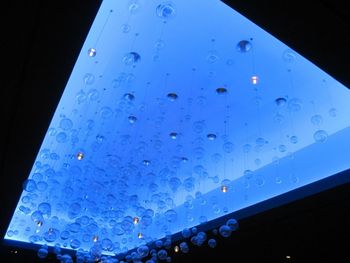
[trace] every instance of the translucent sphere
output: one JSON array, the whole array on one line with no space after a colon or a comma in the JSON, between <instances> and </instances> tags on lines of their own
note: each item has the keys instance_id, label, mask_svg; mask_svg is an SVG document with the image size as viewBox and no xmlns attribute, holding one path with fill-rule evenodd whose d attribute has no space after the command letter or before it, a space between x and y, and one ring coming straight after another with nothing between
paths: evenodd
<instances>
[{"instance_id":1,"label":"translucent sphere","mask_svg":"<svg viewBox=\"0 0 350 263\"><path fill-rule=\"evenodd\" d=\"M157 254L159 259L162 260L166 260L167 256L167 251L163 249L162 249L160 250L159 250Z\"/></svg>"},{"instance_id":2,"label":"translucent sphere","mask_svg":"<svg viewBox=\"0 0 350 263\"><path fill-rule=\"evenodd\" d=\"M143 258L148 256L149 254L149 247L145 245L143 245L137 248L137 252L140 258Z\"/></svg>"},{"instance_id":3,"label":"translucent sphere","mask_svg":"<svg viewBox=\"0 0 350 263\"><path fill-rule=\"evenodd\" d=\"M324 130L319 130L315 132L313 136L314 140L317 142L324 142L326 141L328 137L328 133Z\"/></svg>"},{"instance_id":4,"label":"translucent sphere","mask_svg":"<svg viewBox=\"0 0 350 263\"><path fill-rule=\"evenodd\" d=\"M284 106L287 102L286 98L282 97L278 97L280 98L276 98L275 101L276 105L280 107Z\"/></svg>"},{"instance_id":5,"label":"translucent sphere","mask_svg":"<svg viewBox=\"0 0 350 263\"><path fill-rule=\"evenodd\" d=\"M141 60L141 56L136 52L130 52L128 53L124 56L123 61L125 65L135 65L135 64L140 62Z\"/></svg>"},{"instance_id":6,"label":"translucent sphere","mask_svg":"<svg viewBox=\"0 0 350 263\"><path fill-rule=\"evenodd\" d=\"M169 93L168 95L167 93L167 97L170 101L174 101L177 100L178 96L176 93Z\"/></svg>"},{"instance_id":7,"label":"translucent sphere","mask_svg":"<svg viewBox=\"0 0 350 263\"><path fill-rule=\"evenodd\" d=\"M317 126L321 124L322 124L323 120L322 116L318 114L314 115L313 115L310 120L313 125Z\"/></svg>"},{"instance_id":8,"label":"translucent sphere","mask_svg":"<svg viewBox=\"0 0 350 263\"><path fill-rule=\"evenodd\" d=\"M290 110L295 112L300 111L302 107L302 103L300 99L296 98L294 98L290 100L288 104L288 106Z\"/></svg>"},{"instance_id":9,"label":"translucent sphere","mask_svg":"<svg viewBox=\"0 0 350 263\"><path fill-rule=\"evenodd\" d=\"M181 244L180 242L179 248L180 246L180 250L184 253L188 253L189 252L189 248L187 243L186 242L182 242Z\"/></svg>"},{"instance_id":10,"label":"translucent sphere","mask_svg":"<svg viewBox=\"0 0 350 263\"><path fill-rule=\"evenodd\" d=\"M123 96L124 99L130 102L134 100L135 98L135 96L133 94L129 93L125 93Z\"/></svg>"},{"instance_id":11,"label":"translucent sphere","mask_svg":"<svg viewBox=\"0 0 350 263\"><path fill-rule=\"evenodd\" d=\"M128 120L130 124L134 124L137 120L137 117L135 116L130 116L129 115Z\"/></svg>"},{"instance_id":12,"label":"translucent sphere","mask_svg":"<svg viewBox=\"0 0 350 263\"><path fill-rule=\"evenodd\" d=\"M222 95L227 93L227 89L224 87L220 87L216 89L216 93L220 95Z\"/></svg>"},{"instance_id":13,"label":"translucent sphere","mask_svg":"<svg viewBox=\"0 0 350 263\"><path fill-rule=\"evenodd\" d=\"M47 257L48 253L48 249L45 247L43 247L39 249L37 253L37 254L40 259L45 259Z\"/></svg>"},{"instance_id":14,"label":"translucent sphere","mask_svg":"<svg viewBox=\"0 0 350 263\"><path fill-rule=\"evenodd\" d=\"M217 245L217 243L215 239L209 239L208 242L208 246L211 248L215 248Z\"/></svg>"},{"instance_id":15,"label":"translucent sphere","mask_svg":"<svg viewBox=\"0 0 350 263\"><path fill-rule=\"evenodd\" d=\"M158 5L156 9L156 13L158 17L165 19L168 19L174 16L176 12L175 13L175 9L174 4L173 4L170 2L165 2L163 3Z\"/></svg>"},{"instance_id":16,"label":"translucent sphere","mask_svg":"<svg viewBox=\"0 0 350 263\"><path fill-rule=\"evenodd\" d=\"M290 49L288 49L284 51L282 55L283 62L284 61L288 63L291 63L295 61L296 57L296 54Z\"/></svg>"},{"instance_id":17,"label":"translucent sphere","mask_svg":"<svg viewBox=\"0 0 350 263\"><path fill-rule=\"evenodd\" d=\"M182 230L182 236L185 238L189 238L191 235L191 230L187 228L186 228Z\"/></svg>"},{"instance_id":18,"label":"translucent sphere","mask_svg":"<svg viewBox=\"0 0 350 263\"><path fill-rule=\"evenodd\" d=\"M230 227L227 225L223 225L219 228L219 232L221 236L226 238L230 236L232 231Z\"/></svg>"},{"instance_id":19,"label":"translucent sphere","mask_svg":"<svg viewBox=\"0 0 350 263\"><path fill-rule=\"evenodd\" d=\"M231 153L234 149L234 144L230 142L225 142L223 146L223 148L224 152L229 153Z\"/></svg>"},{"instance_id":20,"label":"translucent sphere","mask_svg":"<svg viewBox=\"0 0 350 263\"><path fill-rule=\"evenodd\" d=\"M232 218L230 219L226 222L226 225L230 227L231 231L236 231L238 229L239 225L237 220Z\"/></svg>"},{"instance_id":21,"label":"translucent sphere","mask_svg":"<svg viewBox=\"0 0 350 263\"><path fill-rule=\"evenodd\" d=\"M23 189L26 191L31 193L36 191L37 190L37 186L35 181L30 179L27 179L23 184Z\"/></svg>"},{"instance_id":22,"label":"translucent sphere","mask_svg":"<svg viewBox=\"0 0 350 263\"><path fill-rule=\"evenodd\" d=\"M69 130L73 127L73 123L71 119L67 118L63 118L60 122L59 124L60 128L62 128L64 130Z\"/></svg>"},{"instance_id":23,"label":"translucent sphere","mask_svg":"<svg viewBox=\"0 0 350 263\"><path fill-rule=\"evenodd\" d=\"M293 136L290 137L290 142L294 144L296 144L298 141L298 137L293 135Z\"/></svg>"},{"instance_id":24,"label":"translucent sphere","mask_svg":"<svg viewBox=\"0 0 350 263\"><path fill-rule=\"evenodd\" d=\"M207 138L212 141L216 139L217 137L217 135L212 133L208 134L207 133Z\"/></svg>"},{"instance_id":25,"label":"translucent sphere","mask_svg":"<svg viewBox=\"0 0 350 263\"><path fill-rule=\"evenodd\" d=\"M240 53L245 53L251 50L252 46L252 45L249 41L245 40L240 40L242 41L238 42L236 49L237 47L237 51L242 52Z\"/></svg>"},{"instance_id":26,"label":"translucent sphere","mask_svg":"<svg viewBox=\"0 0 350 263\"><path fill-rule=\"evenodd\" d=\"M331 117L336 117L337 115L337 110L335 108L331 108L328 112Z\"/></svg>"}]
</instances>

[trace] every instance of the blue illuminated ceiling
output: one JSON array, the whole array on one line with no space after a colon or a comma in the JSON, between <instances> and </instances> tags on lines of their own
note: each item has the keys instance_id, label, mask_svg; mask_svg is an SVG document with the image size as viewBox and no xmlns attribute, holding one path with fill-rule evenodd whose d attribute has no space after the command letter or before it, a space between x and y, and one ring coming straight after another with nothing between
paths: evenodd
<instances>
[{"instance_id":1,"label":"blue illuminated ceiling","mask_svg":"<svg viewBox=\"0 0 350 263\"><path fill-rule=\"evenodd\" d=\"M153 1L104 1L83 47L39 152L28 179L5 238L9 240L52 245L59 243L62 247L90 249L97 241L104 241L104 253L117 254L182 230L214 219L317 181L349 168L349 160L336 154L349 152L344 141L349 141L350 94L348 89L282 43L219 1L213 0L198 5L197 0L165 2Z\"/></svg>"}]
</instances>

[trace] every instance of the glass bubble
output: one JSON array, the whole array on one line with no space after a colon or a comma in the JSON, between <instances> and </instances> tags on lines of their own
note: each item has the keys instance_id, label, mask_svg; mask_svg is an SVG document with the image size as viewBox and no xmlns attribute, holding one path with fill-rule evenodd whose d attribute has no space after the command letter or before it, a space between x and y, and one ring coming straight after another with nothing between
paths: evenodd
<instances>
[{"instance_id":1,"label":"glass bubble","mask_svg":"<svg viewBox=\"0 0 350 263\"><path fill-rule=\"evenodd\" d=\"M237 220L232 218L230 219L226 222L226 225L230 227L231 231L236 231L238 229L239 225Z\"/></svg>"},{"instance_id":2,"label":"glass bubble","mask_svg":"<svg viewBox=\"0 0 350 263\"><path fill-rule=\"evenodd\" d=\"M232 231L230 227L227 225L222 225L221 227L220 225L219 232L221 236L226 238L230 236Z\"/></svg>"},{"instance_id":3,"label":"glass bubble","mask_svg":"<svg viewBox=\"0 0 350 263\"><path fill-rule=\"evenodd\" d=\"M189 252L189 248L187 243L185 242L181 242L179 246L181 251L184 253L188 253Z\"/></svg>"},{"instance_id":4,"label":"glass bubble","mask_svg":"<svg viewBox=\"0 0 350 263\"><path fill-rule=\"evenodd\" d=\"M224 87L220 87L216 89L216 93L220 95L223 95L227 93L228 92L226 88Z\"/></svg>"},{"instance_id":5,"label":"glass bubble","mask_svg":"<svg viewBox=\"0 0 350 263\"><path fill-rule=\"evenodd\" d=\"M287 149L286 145L282 144L278 146L278 150L281 152L285 152Z\"/></svg>"},{"instance_id":6,"label":"glass bubble","mask_svg":"<svg viewBox=\"0 0 350 263\"><path fill-rule=\"evenodd\" d=\"M301 110L302 106L302 102L301 100L297 98L294 98L290 100L288 104L289 109L292 111L296 112Z\"/></svg>"},{"instance_id":7,"label":"glass bubble","mask_svg":"<svg viewBox=\"0 0 350 263\"><path fill-rule=\"evenodd\" d=\"M19 210L25 214L29 214L31 211L31 209L27 207L23 206L21 206L20 205Z\"/></svg>"},{"instance_id":8,"label":"glass bubble","mask_svg":"<svg viewBox=\"0 0 350 263\"><path fill-rule=\"evenodd\" d=\"M167 97L170 101L174 101L177 100L178 96L176 93L169 93L168 92Z\"/></svg>"},{"instance_id":9,"label":"glass bubble","mask_svg":"<svg viewBox=\"0 0 350 263\"><path fill-rule=\"evenodd\" d=\"M174 17L176 12L175 13L175 8L173 3L169 2L165 2L163 3L158 5L156 9L156 12L157 16L163 19L168 19Z\"/></svg>"},{"instance_id":10,"label":"glass bubble","mask_svg":"<svg viewBox=\"0 0 350 263\"><path fill-rule=\"evenodd\" d=\"M172 140L173 138L173 140L177 139L178 133L174 132L171 132L169 135Z\"/></svg>"},{"instance_id":11,"label":"glass bubble","mask_svg":"<svg viewBox=\"0 0 350 263\"><path fill-rule=\"evenodd\" d=\"M137 252L140 258L143 258L148 256L149 254L149 247L145 245L143 245L137 248Z\"/></svg>"},{"instance_id":12,"label":"glass bubble","mask_svg":"<svg viewBox=\"0 0 350 263\"><path fill-rule=\"evenodd\" d=\"M159 259L162 260L166 260L167 256L167 251L163 249L162 249L160 250L159 250L157 254Z\"/></svg>"},{"instance_id":13,"label":"glass bubble","mask_svg":"<svg viewBox=\"0 0 350 263\"><path fill-rule=\"evenodd\" d=\"M44 259L46 258L48 254L48 250L47 247L43 247L39 249L37 253L37 254L40 259Z\"/></svg>"},{"instance_id":14,"label":"glass bubble","mask_svg":"<svg viewBox=\"0 0 350 263\"><path fill-rule=\"evenodd\" d=\"M234 149L234 144L231 142L225 142L223 146L223 148L224 152L229 153L231 153Z\"/></svg>"},{"instance_id":15,"label":"glass bubble","mask_svg":"<svg viewBox=\"0 0 350 263\"><path fill-rule=\"evenodd\" d=\"M71 219L73 219L79 216L82 210L82 208L80 204L78 203L73 203L69 206L68 211L68 217Z\"/></svg>"},{"instance_id":16,"label":"glass bubble","mask_svg":"<svg viewBox=\"0 0 350 263\"><path fill-rule=\"evenodd\" d=\"M73 123L71 119L67 118L64 118L60 121L59 126L59 127L66 131L71 129L73 127Z\"/></svg>"},{"instance_id":17,"label":"glass bubble","mask_svg":"<svg viewBox=\"0 0 350 263\"><path fill-rule=\"evenodd\" d=\"M239 41L236 47L237 51L242 52L240 53L245 53L250 51L252 47L252 44L247 40L242 40L240 41Z\"/></svg>"},{"instance_id":18,"label":"glass bubble","mask_svg":"<svg viewBox=\"0 0 350 263\"><path fill-rule=\"evenodd\" d=\"M276 105L280 107L284 106L287 102L286 98L282 97L278 97L280 98L276 98L275 101Z\"/></svg>"},{"instance_id":19,"label":"glass bubble","mask_svg":"<svg viewBox=\"0 0 350 263\"><path fill-rule=\"evenodd\" d=\"M318 114L314 115L313 115L310 120L313 125L317 126L322 124L323 120L322 116Z\"/></svg>"},{"instance_id":20,"label":"glass bubble","mask_svg":"<svg viewBox=\"0 0 350 263\"><path fill-rule=\"evenodd\" d=\"M212 141L216 139L217 137L217 135L212 133L208 134L207 133L207 138Z\"/></svg>"},{"instance_id":21,"label":"glass bubble","mask_svg":"<svg viewBox=\"0 0 350 263\"><path fill-rule=\"evenodd\" d=\"M123 33L128 33L129 32L131 28L129 24L123 24L121 27Z\"/></svg>"},{"instance_id":22,"label":"glass bubble","mask_svg":"<svg viewBox=\"0 0 350 263\"><path fill-rule=\"evenodd\" d=\"M313 136L314 140L317 142L324 142L326 141L328 137L328 133L324 130L319 130L315 132Z\"/></svg>"},{"instance_id":23,"label":"glass bubble","mask_svg":"<svg viewBox=\"0 0 350 263\"><path fill-rule=\"evenodd\" d=\"M91 57L95 57L97 52L96 53L96 49L92 48L91 47L88 51L88 55Z\"/></svg>"},{"instance_id":24,"label":"glass bubble","mask_svg":"<svg viewBox=\"0 0 350 263\"><path fill-rule=\"evenodd\" d=\"M72 223L68 225L68 230L73 233L78 233L81 229L81 225L78 223Z\"/></svg>"},{"instance_id":25,"label":"glass bubble","mask_svg":"<svg viewBox=\"0 0 350 263\"><path fill-rule=\"evenodd\" d=\"M37 189L37 185L35 181L31 179L27 179L23 184L23 189L26 191L31 193L36 191Z\"/></svg>"},{"instance_id":26,"label":"glass bubble","mask_svg":"<svg viewBox=\"0 0 350 263\"><path fill-rule=\"evenodd\" d=\"M86 73L83 78L84 83L88 85L89 85L93 84L95 80L95 76L94 75L90 73Z\"/></svg>"},{"instance_id":27,"label":"glass bubble","mask_svg":"<svg viewBox=\"0 0 350 263\"><path fill-rule=\"evenodd\" d=\"M137 117L135 116L130 116L129 115L128 120L130 124L134 124L137 120Z\"/></svg>"},{"instance_id":28,"label":"glass bubble","mask_svg":"<svg viewBox=\"0 0 350 263\"><path fill-rule=\"evenodd\" d=\"M113 243L110 239L106 238L102 240L101 243L102 249L106 251L112 251L113 249Z\"/></svg>"},{"instance_id":29,"label":"glass bubble","mask_svg":"<svg viewBox=\"0 0 350 263\"><path fill-rule=\"evenodd\" d=\"M130 52L126 54L123 58L123 60L124 64L129 66L130 65L135 65L135 64L140 62L141 60L141 56L136 52Z\"/></svg>"},{"instance_id":30,"label":"glass bubble","mask_svg":"<svg viewBox=\"0 0 350 263\"><path fill-rule=\"evenodd\" d=\"M331 108L328 112L331 117L336 117L337 115L337 110L335 108Z\"/></svg>"},{"instance_id":31,"label":"glass bubble","mask_svg":"<svg viewBox=\"0 0 350 263\"><path fill-rule=\"evenodd\" d=\"M135 96L133 94L129 93L125 93L123 96L124 99L130 102L134 100L135 98Z\"/></svg>"},{"instance_id":32,"label":"glass bubble","mask_svg":"<svg viewBox=\"0 0 350 263\"><path fill-rule=\"evenodd\" d=\"M59 230L51 228L48 231L43 234L43 238L48 242L54 242L59 236Z\"/></svg>"},{"instance_id":33,"label":"glass bubble","mask_svg":"<svg viewBox=\"0 0 350 263\"><path fill-rule=\"evenodd\" d=\"M207 56L206 59L208 63L212 64L218 61L219 60L219 56L217 55L216 51L210 51Z\"/></svg>"},{"instance_id":34,"label":"glass bubble","mask_svg":"<svg viewBox=\"0 0 350 263\"><path fill-rule=\"evenodd\" d=\"M187 228L186 228L182 230L182 236L185 238L189 238L191 235L191 230Z\"/></svg>"},{"instance_id":35,"label":"glass bubble","mask_svg":"<svg viewBox=\"0 0 350 263\"><path fill-rule=\"evenodd\" d=\"M91 91L90 89L87 95L91 102L92 101L97 101L99 98L99 91L95 89L91 89Z\"/></svg>"},{"instance_id":36,"label":"glass bubble","mask_svg":"<svg viewBox=\"0 0 350 263\"><path fill-rule=\"evenodd\" d=\"M290 137L290 142L294 144L298 143L298 137L294 135Z\"/></svg>"},{"instance_id":37,"label":"glass bubble","mask_svg":"<svg viewBox=\"0 0 350 263\"><path fill-rule=\"evenodd\" d=\"M209 239L208 242L208 246L211 248L215 248L217 245L217 243L215 239Z\"/></svg>"},{"instance_id":38,"label":"glass bubble","mask_svg":"<svg viewBox=\"0 0 350 263\"><path fill-rule=\"evenodd\" d=\"M113 115L113 111L110 107L104 106L106 107L102 107L100 111L101 118L104 119L108 119L112 117Z\"/></svg>"},{"instance_id":39,"label":"glass bubble","mask_svg":"<svg viewBox=\"0 0 350 263\"><path fill-rule=\"evenodd\" d=\"M198 133L202 133L204 131L205 127L205 122L203 121L196 121L195 123L194 121L193 127L195 132Z\"/></svg>"},{"instance_id":40,"label":"glass bubble","mask_svg":"<svg viewBox=\"0 0 350 263\"><path fill-rule=\"evenodd\" d=\"M62 231L60 236L62 240L65 240L69 238L70 236L70 235L69 231L68 231L64 230L66 231Z\"/></svg>"},{"instance_id":41,"label":"glass bubble","mask_svg":"<svg viewBox=\"0 0 350 263\"><path fill-rule=\"evenodd\" d=\"M283 62L284 61L288 63L291 63L295 61L296 57L296 54L290 49L288 49L284 51L282 55Z\"/></svg>"},{"instance_id":42,"label":"glass bubble","mask_svg":"<svg viewBox=\"0 0 350 263\"><path fill-rule=\"evenodd\" d=\"M248 153L251 152L252 148L253 147L249 144L245 144L244 146L243 144L243 151L244 153Z\"/></svg>"},{"instance_id":43,"label":"glass bubble","mask_svg":"<svg viewBox=\"0 0 350 263\"><path fill-rule=\"evenodd\" d=\"M56 141L59 143L65 143L67 141L67 137L68 137L66 133L65 132L61 132L57 134L56 137Z\"/></svg>"},{"instance_id":44,"label":"glass bubble","mask_svg":"<svg viewBox=\"0 0 350 263\"><path fill-rule=\"evenodd\" d=\"M49 218L51 215L51 205L49 203L45 202L41 203L38 206L38 211L40 211L42 215L47 215Z\"/></svg>"},{"instance_id":45,"label":"glass bubble","mask_svg":"<svg viewBox=\"0 0 350 263\"><path fill-rule=\"evenodd\" d=\"M264 138L259 137L259 138L256 139L256 145L260 147L264 146L267 142Z\"/></svg>"},{"instance_id":46,"label":"glass bubble","mask_svg":"<svg viewBox=\"0 0 350 263\"><path fill-rule=\"evenodd\" d=\"M171 210L167 210L164 215L165 215L166 220L170 223L172 223L176 221L177 219L177 214L174 210L170 209Z\"/></svg>"},{"instance_id":47,"label":"glass bubble","mask_svg":"<svg viewBox=\"0 0 350 263\"><path fill-rule=\"evenodd\" d=\"M130 13L134 14L135 13L136 13L139 8L139 4L138 6L137 2L134 2L130 4L129 9Z\"/></svg>"},{"instance_id":48,"label":"glass bubble","mask_svg":"<svg viewBox=\"0 0 350 263\"><path fill-rule=\"evenodd\" d=\"M273 119L275 123L280 124L282 124L284 122L285 118L284 116L278 113L274 116L274 117Z\"/></svg>"}]
</instances>

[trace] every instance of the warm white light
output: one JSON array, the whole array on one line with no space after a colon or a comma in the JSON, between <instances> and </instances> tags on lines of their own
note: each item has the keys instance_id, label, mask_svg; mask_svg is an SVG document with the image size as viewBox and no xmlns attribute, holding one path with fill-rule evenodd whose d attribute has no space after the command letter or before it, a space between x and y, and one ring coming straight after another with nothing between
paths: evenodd
<instances>
[{"instance_id":1,"label":"warm white light","mask_svg":"<svg viewBox=\"0 0 350 263\"><path fill-rule=\"evenodd\" d=\"M221 187L221 191L224 193L226 193L228 191L228 187L224 185L224 186Z\"/></svg>"},{"instance_id":2,"label":"warm white light","mask_svg":"<svg viewBox=\"0 0 350 263\"><path fill-rule=\"evenodd\" d=\"M77 155L77 158L79 161L83 159L84 158L84 154L81 152L80 151Z\"/></svg>"},{"instance_id":3,"label":"warm white light","mask_svg":"<svg viewBox=\"0 0 350 263\"><path fill-rule=\"evenodd\" d=\"M174 250L176 253L179 252L179 246L176 246L175 245Z\"/></svg>"},{"instance_id":4,"label":"warm white light","mask_svg":"<svg viewBox=\"0 0 350 263\"><path fill-rule=\"evenodd\" d=\"M252 76L251 79L253 85L259 84L258 83L259 79L258 76Z\"/></svg>"},{"instance_id":5,"label":"warm white light","mask_svg":"<svg viewBox=\"0 0 350 263\"><path fill-rule=\"evenodd\" d=\"M133 222L135 225L139 223L139 218L138 217L134 217L133 220Z\"/></svg>"}]
</instances>

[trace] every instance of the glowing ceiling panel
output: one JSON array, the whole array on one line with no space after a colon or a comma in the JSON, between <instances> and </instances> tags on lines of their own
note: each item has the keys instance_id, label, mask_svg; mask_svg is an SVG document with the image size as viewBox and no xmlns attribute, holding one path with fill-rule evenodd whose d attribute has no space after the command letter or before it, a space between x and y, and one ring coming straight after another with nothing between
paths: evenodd
<instances>
[{"instance_id":1,"label":"glowing ceiling panel","mask_svg":"<svg viewBox=\"0 0 350 263\"><path fill-rule=\"evenodd\" d=\"M142 245L220 217L336 174L350 167L349 150L346 146L350 139L350 93L348 89L284 44L218 0L197 1L193 0L167 2L139 0L105 0L100 8L62 96L24 188L6 235L7 240L84 250L113 255L128 251Z\"/></svg>"}]
</instances>

